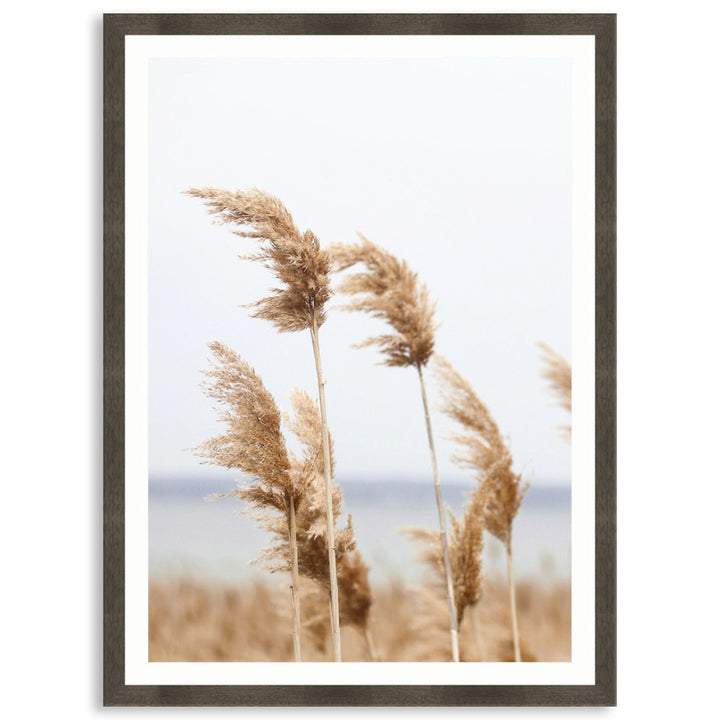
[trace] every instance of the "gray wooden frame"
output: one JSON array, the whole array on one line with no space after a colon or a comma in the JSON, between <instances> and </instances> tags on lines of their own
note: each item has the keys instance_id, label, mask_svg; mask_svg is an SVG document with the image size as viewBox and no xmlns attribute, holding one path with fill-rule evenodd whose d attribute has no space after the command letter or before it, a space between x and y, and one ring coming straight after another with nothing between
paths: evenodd
<instances>
[{"instance_id":1,"label":"gray wooden frame","mask_svg":"<svg viewBox=\"0 0 720 720\"><path fill-rule=\"evenodd\" d=\"M104 705L111 706L515 706L615 705L616 699L616 15L610 14L112 14L104 16L104 586ZM526 686L373 686L355 685L333 686L142 686L125 684L124 469L124 128L124 40L126 35L158 35L351 34L416 35L595 35L596 291L596 532L595 543L596 569L596 680L594 685Z\"/></svg>"}]
</instances>

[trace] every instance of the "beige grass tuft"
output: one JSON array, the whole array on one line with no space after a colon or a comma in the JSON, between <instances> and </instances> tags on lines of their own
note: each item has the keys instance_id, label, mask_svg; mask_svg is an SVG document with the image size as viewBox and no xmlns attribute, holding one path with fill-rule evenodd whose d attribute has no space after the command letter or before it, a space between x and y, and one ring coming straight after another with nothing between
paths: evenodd
<instances>
[{"instance_id":1,"label":"beige grass tuft","mask_svg":"<svg viewBox=\"0 0 720 720\"><path fill-rule=\"evenodd\" d=\"M572 370L568 361L545 343L537 342L541 352L541 359L542 365L540 374L548 383L548 387L560 406L570 414L572 410ZM569 441L571 437L571 425L564 425L559 428L563 438Z\"/></svg>"},{"instance_id":2,"label":"beige grass tuft","mask_svg":"<svg viewBox=\"0 0 720 720\"><path fill-rule=\"evenodd\" d=\"M293 661L293 649L290 639L291 621L286 610L285 590L266 581L228 587L201 584L196 579L177 580L153 578L149 586L149 618L148 658L150 662L242 662ZM387 662L446 662L450 657L447 641L447 613L443 600L435 593L429 594L425 603L408 587L396 582L388 587L378 586L371 613L371 622L378 659ZM570 584L565 582L553 585L520 583L518 587L518 612L524 628L523 660L529 660L531 651L539 662L567 662L571 661ZM487 578L485 582L482 601L466 611L461 639L462 660L473 662L500 662L513 660L513 649L504 630L508 621L506 583ZM310 600L309 580L303 583L303 660L319 662L328 660L328 606L326 594L316 590L320 605L316 608ZM365 640L354 626L343 625L343 650L350 662L370 660Z\"/></svg>"},{"instance_id":3,"label":"beige grass tuft","mask_svg":"<svg viewBox=\"0 0 720 720\"><path fill-rule=\"evenodd\" d=\"M446 359L436 356L434 360L434 370L441 387L441 410L463 428L464 432L454 433L449 436L461 449L452 457L456 463L471 470L478 482L485 485L488 495L486 503L486 529L504 543L508 544L512 531L512 524L520 508L529 483L523 482L520 474L514 472L512 456L490 412L478 397L472 387L451 365Z\"/></svg>"},{"instance_id":4,"label":"beige grass tuft","mask_svg":"<svg viewBox=\"0 0 720 720\"><path fill-rule=\"evenodd\" d=\"M204 373L208 379L203 385L204 392L220 404L220 418L227 425L227 432L200 445L196 451L205 461L240 470L250 478L228 493L212 495L212 499L229 495L248 504L250 513L259 526L271 533L275 543L262 551L257 561L272 572L289 571L293 574L292 592L298 660L300 628L299 575L319 583L329 594L328 539L325 499L322 425L317 404L306 392L295 388L291 396L293 414L283 416L257 373L234 350L216 341L209 344L213 357L213 367ZM335 534L336 562L340 563L355 545L351 521L348 517L348 526ZM303 452L297 456L288 451L281 424L282 420L299 441ZM333 522L342 514L342 495L340 489L332 483ZM335 472L330 440L330 469Z\"/></svg>"},{"instance_id":5,"label":"beige grass tuft","mask_svg":"<svg viewBox=\"0 0 720 720\"><path fill-rule=\"evenodd\" d=\"M202 372L208 380L202 384L203 392L218 403L219 419L226 424L226 432L203 443L195 451L205 462L240 470L246 475L256 480L260 497L267 495L267 502L282 508L285 494L293 492L289 473L290 461L281 427L281 414L272 395L265 387L260 377L250 365L231 348L217 340L208 344L211 351L212 368Z\"/></svg>"},{"instance_id":6,"label":"beige grass tuft","mask_svg":"<svg viewBox=\"0 0 720 720\"><path fill-rule=\"evenodd\" d=\"M451 566L447 538L445 511L443 503L423 371L433 353L437 323L434 316L435 308L428 289L406 263L359 234L360 242L353 245L334 245L329 251L334 271L341 272L359 264L366 266L364 271L357 271L343 278L337 288L338 292L351 296L351 301L342 309L363 312L388 323L394 332L369 338L358 346L377 346L384 357L383 364L393 367L415 367L418 373L425 418L436 496L447 598L452 661L459 662L458 627L455 606Z\"/></svg>"},{"instance_id":7,"label":"beige grass tuft","mask_svg":"<svg viewBox=\"0 0 720 720\"><path fill-rule=\"evenodd\" d=\"M352 300L340 309L365 312L388 323L395 333L371 337L357 346L377 346L385 357L383 364L396 367L425 366L433 353L437 323L434 316L435 307L427 287L419 281L417 274L410 269L406 261L397 258L359 233L360 242L350 245L335 245L328 248L333 269L339 272L359 264L365 265L366 272L356 272L342 279L336 288L338 293L353 296Z\"/></svg>"},{"instance_id":8,"label":"beige grass tuft","mask_svg":"<svg viewBox=\"0 0 720 720\"><path fill-rule=\"evenodd\" d=\"M441 385L442 411L462 427L464 432L451 434L451 438L461 449L453 458L459 465L470 469L486 493L485 508L485 526L488 531L502 541L506 549L510 590L511 617L516 662L521 659L512 562L512 526L529 485L512 469L513 461L512 456L491 414L467 380L458 373L446 359L436 356L434 360L434 371Z\"/></svg>"},{"instance_id":9,"label":"beige grass tuft","mask_svg":"<svg viewBox=\"0 0 720 720\"><path fill-rule=\"evenodd\" d=\"M255 188L244 191L231 191L209 187L188 189L187 194L204 200L209 212L219 223L234 225L241 229L233 231L239 236L252 238L260 242L259 252L245 257L262 264L269 269L281 283L280 287L272 289L271 295L255 303L256 311L252 316L271 321L280 332L310 330L316 370L322 429L323 469L325 492L328 568L331 593L331 621L333 636L335 661L341 661L341 647L336 570L337 565L331 481L329 435L325 397L325 382L322 370L319 337L319 330L326 318L325 306L331 294L329 278L330 258L327 252L321 249L317 238L310 230L300 233L288 209L275 196Z\"/></svg>"},{"instance_id":10,"label":"beige grass tuft","mask_svg":"<svg viewBox=\"0 0 720 720\"><path fill-rule=\"evenodd\" d=\"M341 628L354 627L364 640L366 659L372 661L378 660L370 624L370 612L375 600L369 583L368 568L357 548L342 555L338 568L339 603ZM325 650L325 623L328 613L328 595L326 589L314 584L304 596L307 600L304 605L310 617L305 623L308 633L312 636L316 649Z\"/></svg>"},{"instance_id":11,"label":"beige grass tuft","mask_svg":"<svg viewBox=\"0 0 720 720\"><path fill-rule=\"evenodd\" d=\"M313 581L329 592L330 586L327 559L327 530L323 476L323 461L320 418L316 402L304 390L296 389L290 394L294 413L283 416L284 423L300 442L303 451L298 456L286 449L285 440L280 430L280 437L287 461L287 469L279 492L266 481L256 476L251 482L243 482L227 494L248 504L250 513L257 524L274 536L274 544L262 551L255 562L272 572L291 571L292 550L289 544L288 530L290 507L286 499L289 494L294 506L299 574ZM336 530L335 537L337 562L339 566L345 555L355 549L355 543L352 520L348 515L347 527ZM333 516L336 521L343 514L343 499L340 487L332 483ZM259 416L256 423L252 416L246 416L245 423L262 425L263 418ZM258 445L252 447L251 452L264 452L259 440ZM330 467L334 469L334 458Z\"/></svg>"},{"instance_id":12,"label":"beige grass tuft","mask_svg":"<svg viewBox=\"0 0 720 720\"><path fill-rule=\"evenodd\" d=\"M482 556L484 544L484 521L487 498L486 486L479 484L471 494L465 505L463 514L458 518L449 512L450 518L448 542L452 573L458 630L462 630L462 623L466 610L479 602L482 596ZM436 592L445 592L445 577L442 548L439 532L417 528L410 528L402 530L421 546L420 558L429 568Z\"/></svg>"},{"instance_id":13,"label":"beige grass tuft","mask_svg":"<svg viewBox=\"0 0 720 720\"><path fill-rule=\"evenodd\" d=\"M325 305L331 294L329 278L330 265L328 254L321 249L317 237L310 231L300 232L287 208L275 196L255 188L244 191L231 191L210 187L189 189L185 194L203 199L208 210L218 223L235 225L242 229L232 231L237 235L257 240L260 244L259 252L241 257L259 262L270 270L281 283L281 287L273 289L271 295L255 303L253 316L268 320L282 333L311 329L314 319L320 327L325 320Z\"/></svg>"},{"instance_id":14,"label":"beige grass tuft","mask_svg":"<svg viewBox=\"0 0 720 720\"><path fill-rule=\"evenodd\" d=\"M262 526L283 538L291 549L289 567L293 580L290 587L293 609L293 643L296 662L301 660L299 579L298 574L296 508L304 494L303 488L296 484L284 438L281 431L281 414L271 394L265 387L259 375L232 349L216 340L209 344L214 365L204 373L208 379L202 386L206 395L220 403L220 419L226 423L227 432L200 445L195 452L207 461L229 468L237 468L253 480L230 493L246 502L257 511L257 520ZM224 494L214 494L210 499L217 499Z\"/></svg>"}]
</instances>

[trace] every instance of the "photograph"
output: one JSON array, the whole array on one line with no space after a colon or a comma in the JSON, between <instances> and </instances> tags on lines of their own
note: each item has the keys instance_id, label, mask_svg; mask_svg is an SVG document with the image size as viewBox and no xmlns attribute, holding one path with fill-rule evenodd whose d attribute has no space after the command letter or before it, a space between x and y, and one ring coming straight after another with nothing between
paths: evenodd
<instances>
[{"instance_id":1,"label":"photograph","mask_svg":"<svg viewBox=\"0 0 720 720\"><path fill-rule=\"evenodd\" d=\"M149 209L148 262L150 661L374 660L559 661L570 660L571 336L571 64L568 60L422 59L160 59L151 61L149 76Z\"/></svg>"}]
</instances>

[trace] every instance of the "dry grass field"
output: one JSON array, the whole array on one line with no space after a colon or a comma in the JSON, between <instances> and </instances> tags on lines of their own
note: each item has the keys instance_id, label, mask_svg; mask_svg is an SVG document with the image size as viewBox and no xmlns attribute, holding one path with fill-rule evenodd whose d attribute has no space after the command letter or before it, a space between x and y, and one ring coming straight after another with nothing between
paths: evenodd
<instances>
[{"instance_id":1,"label":"dry grass field","mask_svg":"<svg viewBox=\"0 0 720 720\"><path fill-rule=\"evenodd\" d=\"M191 580L150 582L149 591L149 661L249 661L293 661L292 612L289 592L286 586L263 583L235 587L203 585ZM369 620L370 637L366 638L355 626L342 627L343 661L358 662L370 660L371 646L378 661L450 661L447 606L444 599L427 590L395 584L375 592ZM571 644L570 586L567 582L544 586L521 581L517 583L518 620L523 661L569 661ZM513 643L505 580L486 579L483 598L466 612L460 628L460 661L513 661ZM328 604L308 586L304 586L302 598L302 657L304 661L331 661L333 656L328 617Z\"/></svg>"}]
</instances>

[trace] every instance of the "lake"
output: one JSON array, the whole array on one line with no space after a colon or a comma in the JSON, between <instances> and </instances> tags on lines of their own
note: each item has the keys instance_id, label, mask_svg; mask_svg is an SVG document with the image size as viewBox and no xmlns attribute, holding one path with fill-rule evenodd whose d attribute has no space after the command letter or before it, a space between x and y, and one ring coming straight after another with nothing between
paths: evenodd
<instances>
[{"instance_id":1,"label":"lake","mask_svg":"<svg viewBox=\"0 0 720 720\"><path fill-rule=\"evenodd\" d=\"M256 577L267 577L267 573L250 563L268 543L269 534L257 528L251 518L243 513L243 505L231 497L207 503L203 498L215 492L225 492L235 487L225 481L151 478L149 484L149 566L152 579L165 579L179 576L214 582L245 582ZM420 582L425 570L416 560L416 548L399 530L404 527L439 528L432 479L410 480L365 481L355 478L338 481L343 490L345 511L351 513L358 547L370 569L370 580L373 585L385 584L395 578L411 583ZM516 576L520 579L553 581L570 578L571 510L569 487L537 483L530 487L514 524L513 551ZM494 537L486 537L483 566L486 575L505 574L505 556L503 546ZM466 485L443 484L443 500L457 515L461 512L464 499L473 486L470 482Z\"/></svg>"}]
</instances>

